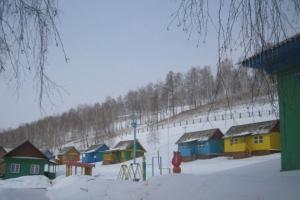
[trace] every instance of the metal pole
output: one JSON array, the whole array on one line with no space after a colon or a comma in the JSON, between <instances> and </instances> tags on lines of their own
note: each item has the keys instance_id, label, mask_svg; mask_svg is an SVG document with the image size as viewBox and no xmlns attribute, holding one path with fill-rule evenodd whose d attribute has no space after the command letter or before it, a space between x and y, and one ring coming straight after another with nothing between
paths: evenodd
<instances>
[{"instance_id":1,"label":"metal pole","mask_svg":"<svg viewBox=\"0 0 300 200\"><path fill-rule=\"evenodd\" d=\"M159 167L160 171L160 175L162 175L162 157L158 157L158 158L160 161L160 166Z\"/></svg>"},{"instance_id":2,"label":"metal pole","mask_svg":"<svg viewBox=\"0 0 300 200\"><path fill-rule=\"evenodd\" d=\"M134 117L134 121L132 123L133 128L134 132L134 153L133 151L134 164L136 164L136 128L137 124L135 120L135 115Z\"/></svg>"},{"instance_id":3,"label":"metal pole","mask_svg":"<svg viewBox=\"0 0 300 200\"><path fill-rule=\"evenodd\" d=\"M154 175L154 157L152 157L152 178Z\"/></svg>"},{"instance_id":4,"label":"metal pole","mask_svg":"<svg viewBox=\"0 0 300 200\"><path fill-rule=\"evenodd\" d=\"M142 169L143 169L142 173L143 177L143 181L147 180L146 179L146 161L145 156L143 156Z\"/></svg>"},{"instance_id":5,"label":"metal pole","mask_svg":"<svg viewBox=\"0 0 300 200\"><path fill-rule=\"evenodd\" d=\"M169 101L169 91L168 93L168 108L169 112L168 121L168 127L167 131L168 129L167 134L168 145L167 160L167 167L170 167L169 161L170 163L170 159L169 150L170 152L169 145L169 126L170 116Z\"/></svg>"},{"instance_id":6,"label":"metal pole","mask_svg":"<svg viewBox=\"0 0 300 200\"><path fill-rule=\"evenodd\" d=\"M157 157L159 158L160 157L159 152L158 150L157 152ZM158 158L158 167L160 164L160 160Z\"/></svg>"}]
</instances>

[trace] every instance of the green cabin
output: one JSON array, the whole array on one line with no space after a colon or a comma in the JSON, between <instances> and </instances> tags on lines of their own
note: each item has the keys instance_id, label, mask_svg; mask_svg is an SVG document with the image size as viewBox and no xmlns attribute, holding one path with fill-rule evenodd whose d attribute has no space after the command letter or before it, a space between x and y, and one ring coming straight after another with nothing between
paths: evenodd
<instances>
[{"instance_id":1,"label":"green cabin","mask_svg":"<svg viewBox=\"0 0 300 200\"><path fill-rule=\"evenodd\" d=\"M116 145L115 145L113 149L105 151L104 154L103 160L103 164L111 164L123 162L133 159L133 152L134 140L129 140L125 141L121 141ZM145 155L144 154L146 151L143 146L142 146L138 140L136 140L136 157L140 157Z\"/></svg>"},{"instance_id":2,"label":"green cabin","mask_svg":"<svg viewBox=\"0 0 300 200\"><path fill-rule=\"evenodd\" d=\"M300 32L292 37L285 40L241 62L242 66L260 69L265 71L268 73L276 75L277 79L277 86L279 101L280 123L281 151L281 164L282 170L293 170L300 169L300 158L299 154L300 150L300 116L299 118L300 110Z\"/></svg>"},{"instance_id":3,"label":"green cabin","mask_svg":"<svg viewBox=\"0 0 300 200\"><path fill-rule=\"evenodd\" d=\"M48 164L48 168L49 170L51 164L47 157L37 148L32 144L28 141L26 141L10 151L3 156L4 164L5 162L4 178L6 179L10 178L14 178L22 176L35 175L43 175L48 174L48 176L55 177L55 173L45 170L45 169Z\"/></svg>"}]
</instances>

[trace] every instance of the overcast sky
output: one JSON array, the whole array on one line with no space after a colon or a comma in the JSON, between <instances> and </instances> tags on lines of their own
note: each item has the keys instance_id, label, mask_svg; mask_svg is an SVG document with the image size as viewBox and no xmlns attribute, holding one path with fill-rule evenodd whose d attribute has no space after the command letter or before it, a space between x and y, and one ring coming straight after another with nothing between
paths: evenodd
<instances>
[{"instance_id":1,"label":"overcast sky","mask_svg":"<svg viewBox=\"0 0 300 200\"><path fill-rule=\"evenodd\" d=\"M50 53L48 57L47 73L57 84L63 87L66 92L62 92L61 99L55 92L52 97L54 105L46 103L44 113L40 112L37 99L37 92L30 77L24 79L23 84L17 92L1 80L0 89L1 96L0 101L0 129L13 128L23 123L34 121L44 116L61 113L81 104L92 104L103 101L108 96L115 97L125 94L128 90L138 88L150 82L155 82L164 78L168 71L185 72L192 66L199 66L210 65L215 68L217 61L216 32L209 33L205 44L201 44L197 49L196 45L197 41L195 36L188 40L188 36L174 24L168 32L167 27L171 19L171 15L179 5L177 0L134 0L130 1L116 0L105 1L93 0L86 1L72 0L59 0L60 16L59 27L65 48L70 61L65 63L61 50L57 48L50 48Z\"/></svg>"}]
</instances>

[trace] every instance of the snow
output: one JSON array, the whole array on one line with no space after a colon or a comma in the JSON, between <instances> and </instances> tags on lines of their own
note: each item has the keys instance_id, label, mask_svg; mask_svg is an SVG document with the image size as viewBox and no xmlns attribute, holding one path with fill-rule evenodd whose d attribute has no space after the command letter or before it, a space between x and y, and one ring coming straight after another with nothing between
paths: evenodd
<instances>
[{"instance_id":1,"label":"snow","mask_svg":"<svg viewBox=\"0 0 300 200\"><path fill-rule=\"evenodd\" d=\"M198 139L193 138L191 139L187 139L180 142L181 143L186 143L191 142L198 141Z\"/></svg>"},{"instance_id":2,"label":"snow","mask_svg":"<svg viewBox=\"0 0 300 200\"><path fill-rule=\"evenodd\" d=\"M197 160L192 162L188 162L182 163L182 173L192 174L199 175L199 174L204 175L212 174L214 173L223 171L240 167L244 167L249 165L267 161L275 159L280 159L280 155L278 152L277 154L273 154L266 156L254 156L249 158L241 159L234 159L227 157L217 157L212 159L202 160Z\"/></svg>"},{"instance_id":3,"label":"snow","mask_svg":"<svg viewBox=\"0 0 300 200\"><path fill-rule=\"evenodd\" d=\"M182 174L173 174L153 177L144 182L136 182L115 180L120 164L110 165L103 166L97 163L93 176L72 176L66 177L62 175L53 180L51 185L47 178L42 176L30 176L0 181L0 191L1 199L5 200L12 199L47 199L51 200L70 199L96 199L128 200L173 199L197 199L200 197L207 200L220 199L242 200L265 199L279 200L284 199L298 199L300 193L299 189L300 181L300 170L284 172L280 172L280 153L270 155L253 157L242 159L229 159L225 157L221 157L205 160L197 160L193 162L189 162L181 164ZM60 171L65 170L62 166Z\"/></svg>"},{"instance_id":4,"label":"snow","mask_svg":"<svg viewBox=\"0 0 300 200\"><path fill-rule=\"evenodd\" d=\"M300 195L299 184L300 186L300 170L285 172L280 172L280 153L264 156L258 156L242 159L232 159L225 157L220 157L204 160L198 160L181 164L182 174L168 174L168 170L163 170L163 175L159 176L157 163L155 161L155 177L151 175L151 165L152 157L158 155L162 156L163 164L164 169L170 167L170 163L172 157L171 152L178 149L175 143L185 131L190 132L214 128L218 128L225 133L233 125L270 120L277 117L269 114L250 118L241 118L230 120L219 120L203 123L185 125L185 127L171 127L169 129L160 129L157 135L157 140L149 140L150 136L148 132L141 132L137 134L137 138L147 151L146 155L147 169L147 181L141 182L122 181L117 179L121 164L105 165L100 162L96 163L93 169L93 176L75 176L65 177L65 166L59 166L56 179L50 182L45 176L30 176L13 179L4 180L0 180L0 194L1 200L16 199L47 199L51 200L70 199L88 199L135 200L170 199L178 200L185 199L203 199L207 200L220 199L242 200L265 199L279 200L284 199L298 199ZM133 138L132 133L118 137L114 142L116 143L122 140L129 140ZM267 105L261 105L261 109L268 109ZM234 108L239 112L243 107ZM141 158L137 158L137 162L141 163ZM132 161L128 161L122 164L128 164ZM195 118L200 116L193 116L190 118Z\"/></svg>"},{"instance_id":5,"label":"snow","mask_svg":"<svg viewBox=\"0 0 300 200\"><path fill-rule=\"evenodd\" d=\"M230 160L224 157L207 160L200 160L193 162L182 164L183 173L178 175L167 175L154 177L144 182L133 182L108 179L102 176L73 176L60 179L54 183L52 187L48 188L47 195L50 199L118 199L126 200L169 199L197 199L200 197L207 200L214 199L230 199L234 200L245 199L270 199L274 200L285 199L297 199L300 194L299 188L300 182L300 170L288 172L280 172L280 153L267 156L255 157L238 160Z\"/></svg>"},{"instance_id":6,"label":"snow","mask_svg":"<svg viewBox=\"0 0 300 200\"><path fill-rule=\"evenodd\" d=\"M89 153L92 153L96 151L97 150L93 149L88 151L82 152L87 154Z\"/></svg>"},{"instance_id":7,"label":"snow","mask_svg":"<svg viewBox=\"0 0 300 200\"><path fill-rule=\"evenodd\" d=\"M229 135L225 135L223 138L239 137L240 136L251 135L252 133L248 131L244 131L246 132L237 133L239 134Z\"/></svg>"},{"instance_id":8,"label":"snow","mask_svg":"<svg viewBox=\"0 0 300 200\"><path fill-rule=\"evenodd\" d=\"M257 135L268 134L270 131L267 129L260 129L262 130L257 130L252 133L252 135Z\"/></svg>"},{"instance_id":9,"label":"snow","mask_svg":"<svg viewBox=\"0 0 300 200\"><path fill-rule=\"evenodd\" d=\"M25 176L16 178L8 179L4 181L0 181L0 188L15 188L13 189L20 188L36 188L34 189L43 188L47 188L51 186L50 181L47 177L40 175L36 175L32 176Z\"/></svg>"},{"instance_id":10,"label":"snow","mask_svg":"<svg viewBox=\"0 0 300 200\"><path fill-rule=\"evenodd\" d=\"M29 159L42 160L46 158L40 158L27 156L17 157L19 156L14 156L14 158L20 158Z\"/></svg>"},{"instance_id":11,"label":"snow","mask_svg":"<svg viewBox=\"0 0 300 200\"><path fill-rule=\"evenodd\" d=\"M186 143L190 142L195 141L203 142L208 140L209 138L209 136L202 136L198 138L193 138L184 140L179 143Z\"/></svg>"},{"instance_id":12,"label":"snow","mask_svg":"<svg viewBox=\"0 0 300 200\"><path fill-rule=\"evenodd\" d=\"M203 142L208 140L210 138L207 136L203 136L199 138L198 141Z\"/></svg>"}]
</instances>

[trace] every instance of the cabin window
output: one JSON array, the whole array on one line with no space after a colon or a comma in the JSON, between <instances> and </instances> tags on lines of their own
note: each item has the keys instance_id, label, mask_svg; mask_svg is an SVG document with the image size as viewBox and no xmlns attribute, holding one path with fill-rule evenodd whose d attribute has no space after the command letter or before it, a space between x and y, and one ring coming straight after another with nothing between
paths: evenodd
<instances>
[{"instance_id":1,"label":"cabin window","mask_svg":"<svg viewBox=\"0 0 300 200\"><path fill-rule=\"evenodd\" d=\"M205 147L205 144L204 143L200 143L199 145L198 143L198 149L201 149Z\"/></svg>"},{"instance_id":2,"label":"cabin window","mask_svg":"<svg viewBox=\"0 0 300 200\"><path fill-rule=\"evenodd\" d=\"M10 172L13 173L20 173L20 164L15 163L11 163Z\"/></svg>"},{"instance_id":3,"label":"cabin window","mask_svg":"<svg viewBox=\"0 0 300 200\"><path fill-rule=\"evenodd\" d=\"M38 164L32 164L30 167L30 174L39 174L39 173L40 169L39 171L40 167Z\"/></svg>"},{"instance_id":4,"label":"cabin window","mask_svg":"<svg viewBox=\"0 0 300 200\"><path fill-rule=\"evenodd\" d=\"M259 136L254 136L254 143L256 144L263 143L263 136L261 135L257 135Z\"/></svg>"},{"instance_id":5,"label":"cabin window","mask_svg":"<svg viewBox=\"0 0 300 200\"><path fill-rule=\"evenodd\" d=\"M189 146L184 144L182 144L181 147L184 148L189 148Z\"/></svg>"},{"instance_id":6,"label":"cabin window","mask_svg":"<svg viewBox=\"0 0 300 200\"><path fill-rule=\"evenodd\" d=\"M230 145L237 144L238 143L238 139L236 138L231 138L230 141Z\"/></svg>"}]
</instances>

